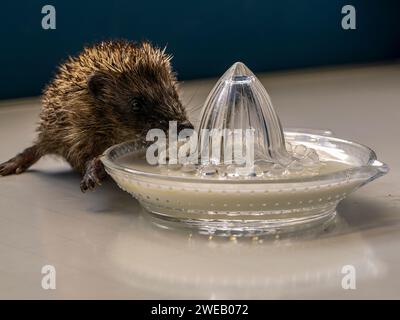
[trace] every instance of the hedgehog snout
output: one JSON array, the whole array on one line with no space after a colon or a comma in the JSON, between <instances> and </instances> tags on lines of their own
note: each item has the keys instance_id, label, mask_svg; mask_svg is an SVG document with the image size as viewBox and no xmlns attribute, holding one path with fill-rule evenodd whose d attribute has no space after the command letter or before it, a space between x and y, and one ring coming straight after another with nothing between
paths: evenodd
<instances>
[{"instance_id":1,"label":"hedgehog snout","mask_svg":"<svg viewBox=\"0 0 400 320\"><path fill-rule=\"evenodd\" d=\"M182 131L180 130L189 129L194 129L193 125L192 124L189 120L186 120L182 122L178 122L177 127L178 132Z\"/></svg>"}]
</instances>

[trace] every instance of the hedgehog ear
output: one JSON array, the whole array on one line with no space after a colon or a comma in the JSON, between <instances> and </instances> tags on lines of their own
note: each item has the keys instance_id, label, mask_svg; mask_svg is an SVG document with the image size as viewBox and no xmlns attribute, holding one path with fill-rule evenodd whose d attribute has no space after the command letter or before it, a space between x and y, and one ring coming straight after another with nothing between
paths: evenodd
<instances>
[{"instance_id":1,"label":"hedgehog ear","mask_svg":"<svg viewBox=\"0 0 400 320\"><path fill-rule=\"evenodd\" d=\"M95 72L88 77L87 82L88 90L91 96L95 98L101 98L101 96L104 91L107 81L107 76L100 72Z\"/></svg>"}]
</instances>

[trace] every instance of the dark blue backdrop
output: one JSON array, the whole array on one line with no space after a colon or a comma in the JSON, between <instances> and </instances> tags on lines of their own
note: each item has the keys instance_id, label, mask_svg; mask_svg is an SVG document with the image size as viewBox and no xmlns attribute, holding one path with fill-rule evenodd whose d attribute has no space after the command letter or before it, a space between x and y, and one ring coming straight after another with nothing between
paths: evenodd
<instances>
[{"instance_id":1,"label":"dark blue backdrop","mask_svg":"<svg viewBox=\"0 0 400 320\"><path fill-rule=\"evenodd\" d=\"M168 51L174 54L173 64L181 79L219 75L236 60L242 60L256 71L260 71L321 65L372 61L390 59L400 56L400 18L400 1L390 0L302 0L258 1L254 0L155 1L151 0L141 1L63 1L59 0L33 1L7 1L1 3L0 17L1 43L0 60L2 75L0 98L37 95L51 76L57 65L70 54L76 54L85 44L104 39L119 37L137 40L148 39L161 46L168 44ZM341 28L341 8L346 4L353 4L357 11L357 30L346 31ZM41 26L41 7L46 4L54 4L57 14L57 30L43 30Z\"/></svg>"}]
</instances>

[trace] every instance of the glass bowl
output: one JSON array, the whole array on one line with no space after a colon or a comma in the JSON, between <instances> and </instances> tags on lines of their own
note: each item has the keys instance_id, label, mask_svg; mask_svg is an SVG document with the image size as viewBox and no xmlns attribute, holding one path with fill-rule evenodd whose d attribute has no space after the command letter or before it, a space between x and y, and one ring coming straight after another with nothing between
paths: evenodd
<instances>
[{"instance_id":1,"label":"glass bowl","mask_svg":"<svg viewBox=\"0 0 400 320\"><path fill-rule=\"evenodd\" d=\"M342 170L314 176L271 179L246 179L236 180L199 176L166 175L130 165L120 159L142 157L146 150L134 142L127 142L113 146L106 150L101 159L107 172L121 188L135 197L146 210L162 220L194 227L211 234L233 235L235 234L248 235L283 232L291 232L328 222L335 216L338 203L352 192L369 182L387 173L388 169L387 165L377 160L374 151L364 145L334 137L329 131L293 129L284 132L285 140L292 144L301 144L314 149L322 161L334 161L345 165Z\"/></svg>"}]
</instances>

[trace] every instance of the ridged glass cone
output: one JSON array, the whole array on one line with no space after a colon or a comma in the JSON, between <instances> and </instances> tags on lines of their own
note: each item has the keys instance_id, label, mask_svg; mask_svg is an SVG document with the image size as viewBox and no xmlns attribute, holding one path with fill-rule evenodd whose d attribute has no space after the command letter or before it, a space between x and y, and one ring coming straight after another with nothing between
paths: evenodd
<instances>
[{"instance_id":1,"label":"ridged glass cone","mask_svg":"<svg viewBox=\"0 0 400 320\"><path fill-rule=\"evenodd\" d=\"M254 161L265 160L275 163L286 165L291 161L291 157L286 150L283 132L280 121L274 109L269 96L264 87L253 73L242 62L236 62L219 80L210 93L203 107L200 124L200 148L201 154L209 153L210 162L213 164L229 163L225 159L232 159L226 155L223 147L221 147L221 153L220 157L213 157L211 153L211 148L205 146L209 145L209 141L202 135L203 129L229 129L222 132L231 132L236 129L242 129L243 133L246 129L254 129ZM222 135L226 140L226 134Z\"/></svg>"}]
</instances>

